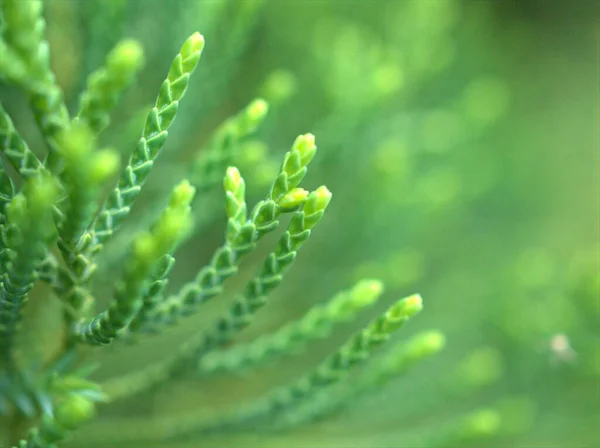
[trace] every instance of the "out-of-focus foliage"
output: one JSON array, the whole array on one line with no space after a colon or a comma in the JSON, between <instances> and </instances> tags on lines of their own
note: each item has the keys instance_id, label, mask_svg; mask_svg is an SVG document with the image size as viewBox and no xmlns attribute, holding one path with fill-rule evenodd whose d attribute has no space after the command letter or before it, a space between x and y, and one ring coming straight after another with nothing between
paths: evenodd
<instances>
[{"instance_id":1,"label":"out-of-focus foliage","mask_svg":"<svg viewBox=\"0 0 600 448\"><path fill-rule=\"evenodd\" d=\"M407 344L383 356L378 369L368 365L347 383L334 384L330 395L322 394L270 423L220 431L141 446L295 446L328 447L427 446L446 447L540 445L597 446L600 442L600 178L598 5L594 2L507 2L442 0L297 2L270 0L91 1L46 0L45 12L52 67L70 110L77 110L78 92L122 38L137 39L144 50L144 66L99 142L129 156L173 57L187 36L200 30L208 43L160 159L126 222L100 255L94 290L102 305L126 259L128 245L168 200L170 190L185 176L198 186L213 172L219 180L230 163L239 166L248 182L247 201L254 204L277 175L280 160L295 135L308 130L318 137L320 151L305 182L311 191L322 179L336 195L321 225L253 325L236 339L240 347L257 345L314 306L368 277L381 279L391 297L419 291L425 297L426 310L405 333ZM336 324L327 339L312 335L297 345L297 351L256 370L211 371L220 354L210 353L198 367L200 376L189 375L147 395L101 407L97 420L75 433L66 446L134 446L127 433L155 421L157 434L168 434L177 421L210 421L224 409L234 409L312 369L353 332L392 303L374 305L361 322ZM225 288L227 296L158 335L93 356L100 367L91 377L109 388L125 374L156 363L230 306L235 291L251 279L266 252L259 248L240 265L240 276ZM198 237L190 237L181 247L166 291L177 292L221 244L225 201L208 189L192 208ZM63 311L40 306L47 291L34 291L20 344L26 359L39 359L48 348L34 343L57 328ZM34 152L45 148L22 93L0 84L0 99ZM422 355L419 344L441 345L439 332L427 332L431 327L445 334L446 349L402 376L403 370ZM258 95L270 103L269 114L251 108ZM263 121L255 136L247 137Z\"/></svg>"}]
</instances>

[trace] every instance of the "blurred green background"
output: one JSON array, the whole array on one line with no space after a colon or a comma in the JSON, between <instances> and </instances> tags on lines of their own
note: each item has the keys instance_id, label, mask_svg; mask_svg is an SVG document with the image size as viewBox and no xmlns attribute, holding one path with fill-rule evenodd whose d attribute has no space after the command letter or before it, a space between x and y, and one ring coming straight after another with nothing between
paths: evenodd
<instances>
[{"instance_id":1,"label":"blurred green background","mask_svg":"<svg viewBox=\"0 0 600 448\"><path fill-rule=\"evenodd\" d=\"M167 446L411 447L440 445L440 434L460 432L470 417L491 429L475 439L455 441L458 446L513 446L600 447L600 310L598 280L600 265L599 3L594 1L314 0L177 0L96 1L48 0L45 8L53 65L69 102L74 104L88 74L102 63L105 54L123 37L139 38L146 52L146 68L121 105L104 139L127 154L140 134L144 109L150 105L183 39L196 30L206 35L206 49L148 189L132 213L140 217L152 205L157 191L167 191L179 179L217 125L259 95L270 102L269 116L236 161L249 184L252 198L260 199L277 169L280 158L298 133L314 132L319 150L306 182L311 189L324 182L335 193L331 208L270 304L239 340L249 340L303 314L309 308L364 277L379 278L386 283L386 296L371 316L399 297L419 291L424 298L425 310L399 337L399 341L424 329L439 329L447 335L447 349L408 373L321 421L280 432L217 435ZM190 378L149 397L106 408L99 417L125 419L154 413L175 415L188 409L206 408L208 414L243 401L288 380L318 362L361 323L354 322L306 352L250 374L225 376L205 381ZM100 379L138 368L215 316L229 303L224 297L178 327L137 347L121 347L101 357ZM207 205L196 210L203 230L180 250L172 285L174 289L198 270L222 240L225 218L220 190ZM129 240L137 225L134 217L103 256L117 269L120 242ZM33 123L13 93L3 90L1 94L20 127ZM244 265L240 279L232 281L232 291L250 276L275 239L270 241ZM500 415L500 425L491 424L482 409ZM72 446L86 446L83 435Z\"/></svg>"}]
</instances>

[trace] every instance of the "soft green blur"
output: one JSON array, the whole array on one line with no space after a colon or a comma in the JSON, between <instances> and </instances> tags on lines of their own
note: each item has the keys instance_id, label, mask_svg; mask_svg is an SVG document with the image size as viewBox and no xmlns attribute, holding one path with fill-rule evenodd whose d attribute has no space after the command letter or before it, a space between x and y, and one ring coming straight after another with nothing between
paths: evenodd
<instances>
[{"instance_id":1,"label":"soft green blur","mask_svg":"<svg viewBox=\"0 0 600 448\"><path fill-rule=\"evenodd\" d=\"M385 299L367 314L382 310L398 297L420 292L426 308L399 337L406 339L422 330L441 330L447 337L443 352L322 421L279 432L227 435L167 446L353 447L480 446L598 446L600 442L600 273L599 6L593 2L515 2L432 0L380 1L308 0L229 1L193 0L95 1L47 0L48 35L53 49L53 68L71 106L86 78L121 37L139 38L146 52L146 66L104 137L124 154L131 150L143 123L143 111L151 103L174 55L186 36L197 30L206 36L206 50L171 134L172 138L133 214L141 217L157 191L168 192L215 126L259 95L271 103L268 118L236 163L247 180L252 200L259 199L278 168L279 159L298 133L315 133L319 152L307 177L309 190L324 182L335 195L328 213L267 308L241 337L244 341L276 328L362 278L380 278L386 285ZM317 343L305 354L284 360L245 376L225 376L205 381L190 379L137 402L105 408L99 417L179 413L198 408L215 409L248 399L288 380L321 359L367 320L343 326L331 341ZM98 379L116 375L150 362L225 307L221 299L178 328L135 347L120 347L99 358ZM199 269L222 239L225 211L221 192L215 192L214 210L196 209L197 221L215 217L200 234L181 249L171 286L175 288ZM0 90L21 129L34 125L16 94ZM252 274L261 257L257 253L243 267L241 279L231 283L231 292ZM132 240L135 221L118 238ZM102 256L118 258L119 243Z\"/></svg>"}]
</instances>

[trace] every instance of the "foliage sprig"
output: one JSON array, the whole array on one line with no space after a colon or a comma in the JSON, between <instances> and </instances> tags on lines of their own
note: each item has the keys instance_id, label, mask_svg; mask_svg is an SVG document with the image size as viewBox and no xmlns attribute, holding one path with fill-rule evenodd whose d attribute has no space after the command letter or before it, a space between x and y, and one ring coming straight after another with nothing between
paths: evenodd
<instances>
[{"instance_id":1,"label":"foliage sprig","mask_svg":"<svg viewBox=\"0 0 600 448\"><path fill-rule=\"evenodd\" d=\"M144 296L150 285L148 280L164 256L170 254L174 249L177 242L189 227L190 223L190 206L195 190L188 182L184 181L173 190L169 206L162 214L150 231L139 235L134 241L129 259L122 277L115 288L115 296L108 309L95 317L90 321L79 325L76 331L77 337L86 342L94 344L105 344L110 342L123 330L128 326L142 308L144 304Z\"/></svg>"},{"instance_id":2,"label":"foliage sprig","mask_svg":"<svg viewBox=\"0 0 600 448\"><path fill-rule=\"evenodd\" d=\"M381 295L383 291L383 284L376 280L363 280L356 284L352 289L340 292L327 303L313 308L303 317L285 326L271 334L265 335L247 344L239 344L228 350L211 352L200 359L199 366L199 372L212 373L223 371L236 371L250 368L255 365L267 362L275 358L293 353L298 353L298 349L311 340L324 338L328 336L336 324L350 320L364 308L373 304Z\"/></svg>"},{"instance_id":3,"label":"foliage sprig","mask_svg":"<svg viewBox=\"0 0 600 448\"><path fill-rule=\"evenodd\" d=\"M15 335L23 307L27 301L28 295L39 275L38 271L46 252L46 248L56 236L52 215L52 207L56 199L57 189L53 179L49 177L43 176L27 183L23 192L15 195L6 206L6 222L2 227L2 274L0 288L0 354L4 359L4 363L10 366L13 360L11 358Z\"/></svg>"},{"instance_id":4,"label":"foliage sprig","mask_svg":"<svg viewBox=\"0 0 600 448\"><path fill-rule=\"evenodd\" d=\"M108 286L108 298L97 293L94 282L102 252L129 216L162 151L204 48L204 36L195 32L183 44L171 64L132 153L128 157L114 187L107 184L119 171L119 158L114 148L99 149L101 133L108 128L114 109L152 51L143 51L139 43L128 39L117 42L101 66L90 74L74 115L70 115L51 67L41 1L1 0L0 9L0 79L25 92L46 148L29 147L27 135L21 135L7 110L0 105L0 379L0 426L10 423L8 442L22 448L53 448L95 415L98 402L121 399L143 391L149 392L188 372L247 368L290 353L307 342L328 336L335 325L352 319L381 295L384 285L374 280L363 281L278 331L228 351L220 351L247 327L282 281L328 208L333 194L324 185L310 191L301 186L317 150L313 134L301 134L294 141L262 200L249 207L245 180L233 164L246 139L265 119L269 105L259 97L217 127L187 170L191 177L171 188L170 182L163 182L171 191L168 205L161 210L165 193L140 224L127 251L122 268ZM285 412L293 416L300 406L336 384L344 385L353 368L364 362L423 306L419 295L400 300L354 336L315 369L296 380L238 408L207 419L196 414L147 422L124 422L124 430L108 434L100 431L100 442L106 444L113 438L171 438L191 433L243 428ZM199 305L224 294L226 281L240 274L242 260L257 249L266 236L276 232L286 216L290 219L260 267L235 296L226 313L203 329L197 329L170 352L172 356L100 384L86 379L87 359L100 346L145 333L158 333L200 309ZM226 224L222 243L192 280L168 295L166 288L175 264L177 247L193 231L192 204L196 191L206 193L223 178ZM19 358L18 334L23 312L38 281L44 282L39 307L61 307L60 333L38 363ZM425 356L426 349L414 342L395 362L371 363L367 380L341 394L340 402ZM237 41L245 34L244 21L255 17L260 1L233 2L240 10L233 23ZM116 16L123 14L123 3L115 6Z\"/></svg>"}]
</instances>

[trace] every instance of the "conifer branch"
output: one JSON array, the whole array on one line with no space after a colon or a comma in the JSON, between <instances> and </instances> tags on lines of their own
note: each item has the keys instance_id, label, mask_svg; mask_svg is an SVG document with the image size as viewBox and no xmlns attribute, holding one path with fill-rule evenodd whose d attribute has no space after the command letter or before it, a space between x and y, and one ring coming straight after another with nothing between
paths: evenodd
<instances>
[{"instance_id":1,"label":"conifer branch","mask_svg":"<svg viewBox=\"0 0 600 448\"><path fill-rule=\"evenodd\" d=\"M244 255L252 251L261 237L277 228L279 215L297 210L307 199L307 192L297 187L306 172L306 168L316 153L314 138L310 133L298 137L289 152L285 155L281 170L266 200L260 201L253 209L248 219L245 198L245 182L236 168L228 169L224 181L226 194L228 221L226 235L226 243L217 250L208 266L202 269L194 282L185 286L178 294L167 299L156 307L146 328L156 330L159 325L172 322L175 317L191 311L192 306L209 300L222 292L224 281L237 273L239 262ZM183 370L197 357L205 342L204 334L200 333L186 342L172 358L128 375L107 382L104 387L109 397L114 400L137 393L162 383ZM290 231L306 229L298 234L300 240L320 220L331 196L327 188L323 187L314 193L303 214L291 223ZM263 300L262 296L251 290L250 299ZM241 309L234 311L234 316L238 316Z\"/></svg>"},{"instance_id":2,"label":"conifer branch","mask_svg":"<svg viewBox=\"0 0 600 448\"><path fill-rule=\"evenodd\" d=\"M64 217L60 232L60 240L62 244L71 253L77 252L75 248L95 215L102 184L115 172L118 166L118 154L112 150L96 151L94 137L91 131L86 125L77 123L69 127L58 136L57 141L61 156L64 161L64 169L61 174L60 178L67 194L67 198L61 206Z\"/></svg>"},{"instance_id":3,"label":"conifer branch","mask_svg":"<svg viewBox=\"0 0 600 448\"><path fill-rule=\"evenodd\" d=\"M268 111L268 105L263 99L255 99L245 108L234 116L228 119L215 131L207 145L198 154L191 172L191 181L201 194L205 192L221 181L223 173L228 165L232 163L243 139L254 132L264 119Z\"/></svg>"},{"instance_id":4,"label":"conifer branch","mask_svg":"<svg viewBox=\"0 0 600 448\"><path fill-rule=\"evenodd\" d=\"M0 149L6 156L13 168L25 179L37 176L41 172L45 172L46 170L43 164L33 152L29 148L27 144L15 128L11 119L0 103Z\"/></svg>"},{"instance_id":5,"label":"conifer branch","mask_svg":"<svg viewBox=\"0 0 600 448\"><path fill-rule=\"evenodd\" d=\"M50 68L50 54L48 42L44 39L44 34L46 25L42 15L43 6L40 0L23 1L19 0L5 0L0 5L4 20L4 38L7 44L20 58L23 64L27 67L26 78L16 81L29 95L36 120L44 136L50 152L47 161L47 167L53 172L60 171L60 161L58 157L55 139L58 133L68 125L69 117L61 89L56 83L55 77Z\"/></svg>"},{"instance_id":6,"label":"conifer branch","mask_svg":"<svg viewBox=\"0 0 600 448\"><path fill-rule=\"evenodd\" d=\"M140 391L171 378L187 365L188 361L201 356L208 351L229 340L249 324L254 314L266 304L268 294L282 282L284 273L294 261L298 251L310 236L312 230L321 219L331 199L331 194L325 187L321 187L306 198L305 194L296 195L294 207L306 201L303 210L297 212L279 241L277 250L268 255L258 275L249 282L244 293L234 304L227 315L219 320L212 331L205 334L201 333L187 341L179 350L177 356L169 363L156 370L143 381L136 377L135 385L125 388L125 380L118 386L119 390ZM245 212L239 212L246 207L233 199L231 203L238 205L230 210L229 216L237 217L241 222L245 221ZM232 187L243 199L243 193L239 194L239 185L242 181L238 174L233 176L238 182L238 188ZM114 392L111 397L116 398Z\"/></svg>"},{"instance_id":7,"label":"conifer branch","mask_svg":"<svg viewBox=\"0 0 600 448\"><path fill-rule=\"evenodd\" d=\"M97 206L103 184L118 168L118 154L112 150L96 150L94 137L90 129L83 123L74 123L57 136L57 146L64 165L59 177L64 188L66 197L60 205L61 217L58 245L68 268L68 272L64 272L61 295L65 304L65 323L69 327L93 305L93 297L85 286L91 278L96 268L90 249L92 239L87 231L97 210ZM59 283L53 281L54 286L58 287Z\"/></svg>"},{"instance_id":8,"label":"conifer branch","mask_svg":"<svg viewBox=\"0 0 600 448\"><path fill-rule=\"evenodd\" d=\"M358 283L350 290L340 292L326 304L314 307L303 317L285 326L271 334L265 335L250 343L237 345L232 348L222 352L216 351L208 353L200 359L198 371L208 373L247 369L258 364L264 363L281 356L298 353L298 348L310 341L324 338L331 334L333 327L337 324L351 320L354 316L364 308L373 304L381 295L383 291L383 286L381 282L374 280L363 280Z\"/></svg>"},{"instance_id":9,"label":"conifer branch","mask_svg":"<svg viewBox=\"0 0 600 448\"><path fill-rule=\"evenodd\" d=\"M117 186L103 205L90 231L84 233L77 242L77 251L68 255L68 261L73 267L70 274L66 276L66 285L67 291L64 295L68 307L65 315L68 326L82 317L86 309L93 301L87 286L95 270L95 265L91 258L101 250L104 243L127 215L144 182L161 150L168 134L168 129L175 118L179 102L187 89L190 75L198 63L204 44L203 36L196 33L188 38L173 61L154 106L147 118L142 137L123 172ZM99 82L90 87L89 95L81 99L85 121L96 120L94 125L99 131L106 121L103 117L107 113L114 98L106 103L101 104L100 95L116 95L116 90L127 83L112 79L109 73L103 72ZM141 56L137 47L130 42L126 42L123 47L118 47L109 59L110 70L130 73L125 77L130 77L140 63ZM94 171L110 167L112 156L107 153L96 161L90 169ZM97 191L97 187L89 190L91 192Z\"/></svg>"},{"instance_id":10,"label":"conifer branch","mask_svg":"<svg viewBox=\"0 0 600 448\"><path fill-rule=\"evenodd\" d=\"M113 190L108 199L103 205L93 230L95 245L99 246L109 239L128 214L133 203L137 197L163 147L168 135L168 130L175 119L179 104L187 89L191 74L196 67L201 55L204 45L204 39L199 33L195 33L187 39L172 63L167 78L162 85L157 99L147 118L142 135L121 176L117 187Z\"/></svg>"},{"instance_id":11,"label":"conifer branch","mask_svg":"<svg viewBox=\"0 0 600 448\"><path fill-rule=\"evenodd\" d=\"M236 169L228 170L225 184L229 219L227 224L226 243L215 252L209 265L201 270L193 281L184 286L177 294L166 299L157 310L155 321L169 323L176 317L189 314L196 305L203 303L221 293L224 281L236 274L242 257L252 251L263 236L275 230L279 224L278 219L282 213L294 211L301 203L300 198L306 197L306 192L297 188L306 173L308 165L316 153L316 146L312 134L298 136L290 151L286 153L280 172L272 186L266 199L255 205L248 219L239 217L242 207L235 195L245 190L243 180Z\"/></svg>"},{"instance_id":12,"label":"conifer branch","mask_svg":"<svg viewBox=\"0 0 600 448\"><path fill-rule=\"evenodd\" d=\"M133 40L123 40L117 44L107 57L104 65L89 76L87 82L87 90L81 94L79 105L79 111L75 120L87 124L94 134L98 134L107 127L110 121L110 113L117 103L122 93L134 80L143 63L143 51L139 43Z\"/></svg>"},{"instance_id":13,"label":"conifer branch","mask_svg":"<svg viewBox=\"0 0 600 448\"><path fill-rule=\"evenodd\" d=\"M144 329L147 324L152 321L152 317L163 298L162 293L168 282L168 277L175 263L175 258L168 254L162 257L157 264L151 278L151 282L142 299L142 307L132 321L128 328L130 334Z\"/></svg>"},{"instance_id":14,"label":"conifer branch","mask_svg":"<svg viewBox=\"0 0 600 448\"><path fill-rule=\"evenodd\" d=\"M3 161L0 157L0 234L4 234L7 223L6 210L7 205L11 202L15 194L15 189L12 181L5 170ZM9 261L10 253L7 249L4 239L0 237L0 266L4 266Z\"/></svg>"},{"instance_id":15,"label":"conifer branch","mask_svg":"<svg viewBox=\"0 0 600 448\"><path fill-rule=\"evenodd\" d=\"M57 195L57 189L53 180L45 175L28 182L23 193L16 195L6 207L6 224L2 230L3 249L2 260L2 278L0 286L0 353L10 364L10 356L17 325L19 321L22 309L34 284L38 277L38 270L45 256L47 246L55 236L55 231L52 219L52 207Z\"/></svg>"},{"instance_id":16,"label":"conifer branch","mask_svg":"<svg viewBox=\"0 0 600 448\"><path fill-rule=\"evenodd\" d=\"M395 347L381 360L375 360L371 362L357 380L340 384L341 388L335 391L326 391L310 400L304 405L284 415L271 429L279 430L311 422L336 411L348 404L369 390L381 386L407 372L422 360L439 352L444 346L444 336L435 330L418 334L405 343L401 343Z\"/></svg>"},{"instance_id":17,"label":"conifer branch","mask_svg":"<svg viewBox=\"0 0 600 448\"><path fill-rule=\"evenodd\" d=\"M352 337L339 349L318 366L315 370L257 400L241 406L231 413L209 417L191 412L184 415L156 418L151 421L133 420L119 427L115 440L122 442L129 440L152 440L158 438L165 440L201 432L221 431L244 428L259 423L264 419L275 417L279 413L291 410L302 402L311 398L319 391L340 381L347 377L351 368L367 360L376 349L390 339L391 335L422 309L422 302L420 296L414 295L397 302L364 329ZM112 439L104 435L104 431L96 429L91 435L98 434L105 443ZM113 422L108 426L115 428L119 423ZM110 396L112 391L103 388Z\"/></svg>"},{"instance_id":18,"label":"conifer branch","mask_svg":"<svg viewBox=\"0 0 600 448\"><path fill-rule=\"evenodd\" d=\"M119 159L113 150L97 150L98 137L110 124L113 110L138 73L145 57L140 44L128 38L117 43L87 80L73 119L69 116L62 91L51 68L41 0L0 0L0 78L25 92L49 154L40 156L28 135L23 138L0 103L0 377L0 446L17 444L17 448L54 448L95 414L95 402L119 399L155 389L192 371L203 373L243 370L296 352L307 344L329 336L337 324L350 320L381 296L383 285L367 279L280 329L226 351L219 351L246 328L281 282L328 207L332 196L325 186L309 192L300 186L317 151L313 134L299 135L284 157L278 172L274 161L251 157L244 140L264 121L269 105L260 97L220 125L185 169L179 166L169 172L152 204L131 227L122 228L162 151L204 47L204 37L196 32L185 41L171 64L153 106L146 108L141 136L104 201L104 183L118 170ZM371 356L408 320L423 309L420 295L399 300L318 365L282 387L269 383L271 392L219 413L203 409L182 414L100 422L95 431L83 432L83 446L158 442L203 433L244 431L263 424L266 429L280 429L315 420L340 408L363 393L388 382L443 347L443 336L434 332L419 335L372 363ZM83 356L94 346L162 330L224 292L227 280L239 274L242 262L269 233L276 231L287 213L290 220L277 243L223 316L193 334L156 363L110 379L102 384L83 379L92 367ZM50 3L48 14L71 18L50 29L49 38L64 53L55 62L70 99L80 66L86 72L117 39L111 17L123 25L132 18L137 26L149 18L140 6L118 0L112 7ZM227 222L222 243L193 279L168 296L165 291L175 263L174 250L193 229L191 205L195 192L206 193L223 178ZM209 33L225 33L230 47L220 53L226 67L248 42L247 34L264 0L227 0L216 6L199 6L205 17L219 17L219 22L205 24ZM493 409L470 415L454 432L439 439L440 446L455 446L498 433L500 417ZM44 297L49 288L40 288L40 301L32 296L31 330L19 335L20 320L37 279L49 284L62 305L63 323L53 322L54 305ZM253 166L259 184L270 186L262 200L252 206L247 203L246 182L232 163L241 152ZM96 280L113 283L108 305L92 313L97 263L116 276ZM156 6L172 33L197 10L184 4ZM364 92L385 90L390 81L386 65L368 80ZM335 109L331 120L348 130L357 122L357 109L340 113ZM214 218L214 196L206 194L199 214L204 223ZM153 66L170 43L163 39L148 49ZM166 188L182 168L191 176L171 190L167 206ZM289 79L281 79L275 97L289 95ZM99 254L120 229L119 240L113 240L103 260ZM38 347L31 343L41 334L49 339ZM388 49L374 45L375 61ZM79 48L80 40L96 42L91 48ZM365 367L349 382L349 375L362 363ZM82 28L75 18L93 19ZM336 74L343 65L336 59Z\"/></svg>"},{"instance_id":19,"label":"conifer branch","mask_svg":"<svg viewBox=\"0 0 600 448\"><path fill-rule=\"evenodd\" d=\"M219 320L214 329L204 337L204 341L196 351L196 357L201 357L207 352L232 339L232 337L248 325L256 312L266 305L268 295L282 282L285 271L289 268L296 258L298 252L311 235L311 231L321 219L331 199L331 194L326 187L320 187L306 197L304 190L298 192L298 189L288 196L287 205L294 207L306 201L301 209L294 214L287 229L280 238L276 250L268 255L259 272L247 285L244 292L236 301L227 315Z\"/></svg>"},{"instance_id":20,"label":"conifer branch","mask_svg":"<svg viewBox=\"0 0 600 448\"><path fill-rule=\"evenodd\" d=\"M0 157L0 215L4 215L6 206L12 199L15 193L15 189L12 180L6 172L3 161Z\"/></svg>"},{"instance_id":21,"label":"conifer branch","mask_svg":"<svg viewBox=\"0 0 600 448\"><path fill-rule=\"evenodd\" d=\"M420 296L414 295L399 301L364 329L355 335L337 351L311 372L294 381L289 385L279 388L253 403L243 406L229 417L215 419L215 421L206 425L202 430L222 430L227 428L242 427L253 424L262 419L274 416L283 411L291 409L299 403L311 397L319 390L338 382L347 376L351 368L367 360L373 351L389 339L392 333L400 328L412 317L422 310L422 301Z\"/></svg>"},{"instance_id":22,"label":"conifer branch","mask_svg":"<svg viewBox=\"0 0 600 448\"><path fill-rule=\"evenodd\" d=\"M11 165L24 180L38 177L40 175L47 175L49 174L43 164L29 148L27 144L15 128L7 112L3 108L0 102L0 150L4 154ZM60 297L66 290L66 278L68 278L68 274L60 268L53 254L47 253L46 257L40 266L40 279L52 285L53 288ZM53 209L55 220L60 221L62 218L60 210L55 206ZM9 183L4 182L3 192L12 191L9 187ZM8 177L4 176L5 181L9 181Z\"/></svg>"},{"instance_id":23,"label":"conifer branch","mask_svg":"<svg viewBox=\"0 0 600 448\"><path fill-rule=\"evenodd\" d=\"M191 169L181 168L189 173L190 181L197 191L195 202L197 206L193 207L194 219L194 229L190 236L198 232L213 219L218 215L218 207L214 207L212 198L205 196L213 187L222 181L223 175L229 165L241 149L244 138L254 132L266 115L268 108L267 103L260 99L256 99L245 108L234 116L228 119L213 132L207 144L202 147L194 161ZM136 227L130 226L127 232L115 235L115 241L120 242L128 238L128 234L138 228L143 228L145 223L152 219L159 211L162 205L163 200L157 200L153 204L149 204L138 218ZM121 260L125 254L124 250L113 250L111 254L111 260ZM120 246L116 242L114 246ZM121 243L121 247L127 246Z\"/></svg>"},{"instance_id":24,"label":"conifer branch","mask_svg":"<svg viewBox=\"0 0 600 448\"><path fill-rule=\"evenodd\" d=\"M84 342L95 345L109 343L115 338L130 324L143 305L143 298L149 286L153 272L165 254L170 254L174 249L177 242L189 226L190 204L193 198L194 190L186 180L174 188L169 206L162 214L149 232L143 233L135 239L130 257L126 266L123 276L116 286L115 297L108 309L87 322L79 324L75 329L74 337Z\"/></svg>"}]
</instances>

